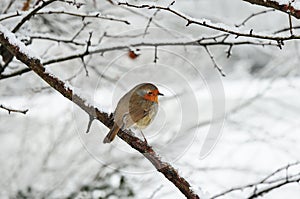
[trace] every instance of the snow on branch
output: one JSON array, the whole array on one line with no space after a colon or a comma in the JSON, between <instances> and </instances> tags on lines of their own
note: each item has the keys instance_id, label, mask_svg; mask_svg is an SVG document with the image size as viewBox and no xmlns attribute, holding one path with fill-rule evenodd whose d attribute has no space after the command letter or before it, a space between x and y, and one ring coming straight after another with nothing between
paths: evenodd
<instances>
[{"instance_id":1,"label":"snow on branch","mask_svg":"<svg viewBox=\"0 0 300 199\"><path fill-rule=\"evenodd\" d=\"M172 46L203 46L203 47L220 45L230 47L227 53L231 53L230 52L233 46L246 45L264 46L268 46L281 47L278 43L270 41L265 42L259 41L250 41L246 40L242 41L227 41L228 35L225 34L220 36L220 35L209 37L202 37L198 39L190 40L186 40L178 39L166 41L156 42L158 41L140 40L136 41L132 40L130 43L124 44L124 42L120 44L116 44L107 46L102 46L97 48L89 49L87 52L85 48L80 52L76 52L72 54L54 58L44 61L43 64L44 66L56 63L58 63L75 59L81 59L81 58L89 55L108 52L113 51L130 49L130 47L149 47ZM30 68L25 68L14 72L10 74L0 74L0 80L9 78L21 75L30 71ZM58 41L63 41L61 40L55 40ZM50 38L47 39L51 40Z\"/></svg>"},{"instance_id":2,"label":"snow on branch","mask_svg":"<svg viewBox=\"0 0 300 199\"><path fill-rule=\"evenodd\" d=\"M247 199L251 199L259 197L280 187L293 183L299 183L300 181L300 177L299 168L298 172L294 172L291 170L295 170L300 167L300 162L298 161L293 163L292 163L282 167L276 170L265 177L261 180L260 181L249 184L243 186L232 188L216 195L212 197L211 198L211 199L215 199L221 197L223 197L228 194L234 192L247 190L252 189Z\"/></svg>"},{"instance_id":3,"label":"snow on branch","mask_svg":"<svg viewBox=\"0 0 300 199\"><path fill-rule=\"evenodd\" d=\"M242 30L237 27L231 27L224 24L218 23L214 23L207 19L196 19L189 16L174 9L169 6L167 7L154 5L150 5L146 4L138 5L131 4L126 2L126 3L119 2L118 4L124 6L140 9L159 9L173 14L186 21L186 26L193 24L201 26L208 28L239 37L243 37L252 38L263 40L271 40L276 41L280 44L282 44L284 40L285 41L297 39L300 39L300 35L277 36L269 35L271 34L261 33L256 33L252 30L254 29L248 30ZM172 6L175 2L175 1L171 4Z\"/></svg>"},{"instance_id":4,"label":"snow on branch","mask_svg":"<svg viewBox=\"0 0 300 199\"><path fill-rule=\"evenodd\" d=\"M113 122L112 114L109 114L101 111L97 108L91 105L86 103L87 102L74 92L71 88L67 87L64 82L51 74L47 73L45 68L39 59L28 55L23 51L27 52L29 48L22 46L18 45L22 43L20 41L12 43L10 38L15 38L14 34L6 30L6 28L0 25L0 43L18 59L26 65L53 88L63 95L65 97L77 105L89 115L89 116L98 120L102 123L109 128L112 128ZM152 163L153 166L160 172L182 192L187 198L194 199L199 199L200 197L196 194L192 190L190 185L184 178L179 175L177 170L174 168L167 162L162 161L158 154L154 151L152 147L145 142L136 137L132 135L130 131L119 131L118 136L126 142L133 148L139 152Z\"/></svg>"},{"instance_id":5,"label":"snow on branch","mask_svg":"<svg viewBox=\"0 0 300 199\"><path fill-rule=\"evenodd\" d=\"M289 14L298 19L300 19L300 10L298 7L294 6L289 2L291 1L284 1L266 0L244 0L242 1L248 2L252 4L260 5L261 6L273 8L282 12Z\"/></svg>"},{"instance_id":6,"label":"snow on branch","mask_svg":"<svg viewBox=\"0 0 300 199\"><path fill-rule=\"evenodd\" d=\"M130 24L130 22L126 20L120 19L110 16L105 16L98 12L96 13L86 13L88 14L83 13L79 13L64 11L51 10L49 11L39 12L34 15L47 15L54 14L67 15L75 17L80 17L83 21L86 18L93 18L107 20L113 21L120 22L124 23L128 25Z\"/></svg>"},{"instance_id":7,"label":"snow on branch","mask_svg":"<svg viewBox=\"0 0 300 199\"><path fill-rule=\"evenodd\" d=\"M47 1L42 1L42 3L38 6L35 8L24 17L22 19L14 28L12 31L14 33L18 31L24 23L30 20L38 11L54 2L58 0L49 0Z\"/></svg>"}]
</instances>

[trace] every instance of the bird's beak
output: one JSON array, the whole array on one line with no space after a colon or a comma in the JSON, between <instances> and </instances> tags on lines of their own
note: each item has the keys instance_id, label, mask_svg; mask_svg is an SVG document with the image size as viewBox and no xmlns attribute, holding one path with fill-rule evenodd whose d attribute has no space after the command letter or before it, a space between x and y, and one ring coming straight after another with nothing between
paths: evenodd
<instances>
[{"instance_id":1,"label":"bird's beak","mask_svg":"<svg viewBox=\"0 0 300 199\"><path fill-rule=\"evenodd\" d=\"M159 94L158 95L163 96L165 95L161 93L157 93Z\"/></svg>"}]
</instances>

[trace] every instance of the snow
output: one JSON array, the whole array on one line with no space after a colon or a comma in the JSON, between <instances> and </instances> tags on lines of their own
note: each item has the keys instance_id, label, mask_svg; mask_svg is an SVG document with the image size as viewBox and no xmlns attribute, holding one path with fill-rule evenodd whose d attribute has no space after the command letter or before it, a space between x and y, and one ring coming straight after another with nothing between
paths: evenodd
<instances>
[{"instance_id":1,"label":"snow","mask_svg":"<svg viewBox=\"0 0 300 199\"><path fill-rule=\"evenodd\" d=\"M186 27L185 21L161 10L153 19L147 35L132 39L132 35L143 33L149 19L140 16L152 16L154 10L132 9L132 13L120 7L86 1L86 5L82 6L80 13L90 13L99 12L104 15L111 15L135 22L128 26L116 25L108 21L87 19L83 22L92 22L77 36L76 41L83 43L87 41L89 32L93 31L92 45L89 50L112 49L102 54L96 53L85 58L90 77L86 77L81 60L77 59L47 65L46 72L63 80L67 89L71 88L78 95L86 100L86 105L91 104L108 113L112 112L121 96L133 86L140 82L155 82L165 96L160 99L159 112L152 125L143 131L149 144L184 177L188 180L193 190L203 198L207 198L228 189L258 181L277 169L300 159L299 106L300 93L299 66L299 41L285 42L283 50L267 47L233 46L231 59L226 58L227 47L217 46L209 47L217 62L226 71L227 77L220 80L224 88L224 99L218 98L219 102L225 102L226 121L214 148L204 158L200 156L204 141L211 126L215 123L210 123L215 107L212 102L211 90L215 88L216 76L220 78L211 61L201 46L158 46L158 63L153 63L154 47L139 47L140 56L134 60L128 58L127 49L142 42L154 44L161 43L186 42L221 33L194 25ZM24 192L31 186L34 198L66 198L73 190L79 190L82 185L102 183L100 187L108 188L95 191L86 197L104 197L109 193L119 193L121 176L134 193L133 198L186 198L140 154L117 137L109 146L101 143L109 129L99 122L94 121L88 134L85 133L88 125L88 115L74 104L56 92L32 72L18 77L0 81L0 103L13 108L30 109L26 115L15 113L9 114L0 108L0 137L1 185L0 198L10 198L20 191ZM177 1L173 7L195 20L230 30L246 32L253 28L256 33L264 35L270 32L289 26L286 16L277 12L268 13L251 19L243 28L235 28L233 24L238 24L250 15L265 9L258 6L245 6L242 1L223 0L225 1ZM82 26L82 20L70 19L64 15L47 15L50 26L42 25L38 15L19 30L18 35L42 35L53 38L71 39ZM34 56L30 48L48 60L84 53L86 47L48 41L34 40L31 46L26 47L4 27L15 26L14 19L1 21L0 31L5 33L9 40L30 56ZM279 199L296 197L300 195L299 185L291 184L264 195L263 198ZM252 192L248 188L223 197L228 199L245 198ZM14 59L4 74L18 70L24 66ZM54 6L50 10L63 10L77 12L76 8L68 7ZM108 35L120 36L120 38L104 38L100 44L97 43L105 30ZM300 171L298 167L289 170L289 174ZM286 172L281 172L272 179L285 176ZM169 5L166 1L156 3ZM236 40L233 36L226 41ZM121 198L130 198L123 194ZM300 33L295 28L295 35ZM299 25L295 19L295 26ZM196 126L200 120L201 125ZM116 50L119 46L122 50Z\"/></svg>"},{"instance_id":2,"label":"snow","mask_svg":"<svg viewBox=\"0 0 300 199\"><path fill-rule=\"evenodd\" d=\"M293 158L288 156L283 159L284 155L278 161L278 156L273 154L276 153L266 145L259 145L254 143L239 145L250 136L242 133L240 130L235 129L235 124L227 122L222 138L213 151L206 159L202 160L196 158L199 154L199 147L201 144L201 139L197 139L184 156L172 164L180 171L181 175L186 176L189 181L191 179L194 191L199 185L204 191L205 195L214 193L216 188L212 189L214 182L209 179L215 178L224 186L244 184L245 180L251 178L254 174L250 172L246 175L244 179L240 178L240 174L235 172L230 174L230 181L226 180L225 173L219 177L207 177L214 173L208 170L207 173L201 173L199 179L193 177L187 174L188 169L190 164L195 166L196 171L198 167L207 167L222 162L222 166L227 167L235 166L236 168L243 167L256 170L260 170L260 172L267 173L272 161L273 169L283 165L285 161L292 162ZM101 153L98 157L108 158L106 152L99 149L100 145L99 140L104 136L107 129L103 131L101 126L94 124L89 136L81 134L86 127L87 123L86 115L78 112L76 108L63 98L58 98L58 93L37 97L33 99L19 98L17 102L15 98L1 98L1 102L13 104L25 104L30 110L27 115L21 117L17 115L13 118L5 112L1 112L2 122L1 127L3 131L8 124L19 122L19 128L23 125L34 125L31 121L35 121L34 128L38 128L41 133L34 135L32 130L27 131L31 136L31 140L38 135L43 136L51 124L56 124L54 129L60 128L57 122L57 115L61 115L60 123L63 124L66 119L71 117L74 122L70 127L74 126L78 129L79 135L92 153ZM227 102L230 107L238 101L247 99L252 96L255 89L250 87L250 95L244 95L246 87L251 85L251 81L224 81L227 97ZM146 183L150 183L158 182L151 180L155 176L152 172L141 175L132 173L139 168L147 168L152 170L150 165L146 162L139 158L138 165L140 166L128 164L123 170L137 189L143 179ZM293 88L289 88L288 84L284 79L280 79L274 83L274 89L265 98L286 100L291 98L294 94ZM130 160L130 156L136 156L136 152L128 156L128 149L123 151L119 150L115 151L123 142L118 139L111 145L115 149L109 153L111 157L107 160L119 159L121 154L124 163ZM6 144L2 144L1 151L13 148L13 136L18 132L18 128L10 130L12 131L3 138ZM167 181L163 183L165 187L157 193L157 197L172 193L174 188ZM266 116L262 115L257 115L257 125L261 124L267 126L273 125L276 118L270 118L269 123L265 118L263 123L258 123ZM281 138L281 142L290 143L287 138L291 138L296 141L300 139L300 137L290 132L290 135ZM289 121L281 120L275 128L279 130L289 126ZM284 109L280 109L281 115L285 115L285 118L289 118L292 113ZM97 104L107 104L106 98L97 98ZM151 195L152 189L148 189L144 186L143 195ZM104 95L109 92L104 90L97 90L97 96ZM291 152L298 157L297 153L300 149L294 146ZM209 96L203 96L202 102L209 103ZM296 85L300 85L299 79L292 79ZM264 107L264 99L256 105ZM269 111L278 105L274 104L270 104ZM283 87L285 88L285 92L276 92ZM113 184L117 183L115 177L111 179ZM154 141L148 140L151 144L155 144L158 140ZM263 137L268 137L261 132L258 133ZM95 144L95 149L92 149L91 143ZM170 107L166 112L171 112L172 107ZM285 150L289 150L286 145L283 145ZM225 162L220 157L228 158ZM246 113L252 109L246 108ZM231 117L239 120L240 118L233 116ZM71 147L65 144L65 148ZM85 119L82 121L81 114ZM187 164L183 163L186 161L190 162ZM85 138L90 138L88 142ZM11 155L12 151L6 155ZM227 154L231 154L230 159ZM283 195L278 195L278 199ZM286 154L283 151L279 153ZM255 164L260 161L259 165ZM76 136L71 139L76 139ZM3 156L4 160L7 157ZM47 105L45 107L45 100ZM267 82L261 84L267 84ZM119 153L113 153L114 151Z\"/></svg>"},{"instance_id":3,"label":"snow","mask_svg":"<svg viewBox=\"0 0 300 199\"><path fill-rule=\"evenodd\" d=\"M25 54L30 58L32 58L39 59L39 58L33 51L30 47L24 46L26 45L15 37L17 36L10 31L4 26L0 24L0 33L3 33L6 38L8 39L11 44L18 47L20 51L21 52Z\"/></svg>"},{"instance_id":4,"label":"snow","mask_svg":"<svg viewBox=\"0 0 300 199\"><path fill-rule=\"evenodd\" d=\"M300 10L300 1L298 0L293 1L291 0L274 0L277 2L281 5L289 5L290 2L292 7L293 6L295 9Z\"/></svg>"}]
</instances>

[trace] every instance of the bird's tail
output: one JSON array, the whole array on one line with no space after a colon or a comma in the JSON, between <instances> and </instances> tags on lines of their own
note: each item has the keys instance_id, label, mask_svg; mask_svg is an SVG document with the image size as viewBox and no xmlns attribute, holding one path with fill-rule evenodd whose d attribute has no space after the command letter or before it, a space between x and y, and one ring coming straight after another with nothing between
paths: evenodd
<instances>
[{"instance_id":1,"label":"bird's tail","mask_svg":"<svg viewBox=\"0 0 300 199\"><path fill-rule=\"evenodd\" d=\"M115 137L120 129L118 126L119 125L114 124L110 131L109 132L106 136L103 141L103 143L108 143L112 142L112 141Z\"/></svg>"}]
</instances>

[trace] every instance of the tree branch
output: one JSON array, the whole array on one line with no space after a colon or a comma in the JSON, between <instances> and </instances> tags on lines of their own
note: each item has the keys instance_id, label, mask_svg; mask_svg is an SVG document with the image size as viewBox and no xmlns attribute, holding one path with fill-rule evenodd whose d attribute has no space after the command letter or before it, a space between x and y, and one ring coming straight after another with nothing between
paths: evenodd
<instances>
[{"instance_id":1,"label":"tree branch","mask_svg":"<svg viewBox=\"0 0 300 199\"><path fill-rule=\"evenodd\" d=\"M43 3L39 6L38 6L30 12L24 17L22 19L14 28L12 31L14 33L15 33L20 29L23 24L30 20L30 18L34 16L38 11L50 4L58 0L49 0L47 1L43 1ZM0 54L2 57L4 61L5 59L5 64L6 66L2 68L2 72L3 72L7 65L12 61L13 57L13 55L11 53L7 52L5 48L2 46L0 46ZM18 15L18 12L17 13Z\"/></svg>"},{"instance_id":2,"label":"tree branch","mask_svg":"<svg viewBox=\"0 0 300 199\"><path fill-rule=\"evenodd\" d=\"M273 46L278 47L279 45L274 42L265 42L243 41L239 41L233 42L221 40L222 41L218 41L219 35L214 37L203 38L199 39L186 41L178 40L162 42L150 42L142 41L134 42L126 44L121 44L113 45L106 47L101 46L100 48L96 48L88 51L85 50L81 53L76 52L75 54L59 57L43 62L44 66L56 63L58 63L75 59L80 59L88 55L102 53L111 51L128 49L131 47L148 47L171 46L211 46L220 45L232 47L242 45L250 45L263 46L261 47L268 46ZM9 74L0 74L0 80L10 78L16 76L18 76L31 71L31 68L26 68L19 70Z\"/></svg>"},{"instance_id":3,"label":"tree branch","mask_svg":"<svg viewBox=\"0 0 300 199\"><path fill-rule=\"evenodd\" d=\"M9 115L12 111L13 112L25 114L28 112L28 109L24 110L20 110L9 108L1 104L0 103L0 108L8 111Z\"/></svg>"},{"instance_id":4,"label":"tree branch","mask_svg":"<svg viewBox=\"0 0 300 199\"><path fill-rule=\"evenodd\" d=\"M223 67L221 67L217 64L213 55L212 54L209 50L207 46L204 46L205 49L210 58L213 63L214 66L224 78L226 75L222 68Z\"/></svg>"},{"instance_id":5,"label":"tree branch","mask_svg":"<svg viewBox=\"0 0 300 199\"><path fill-rule=\"evenodd\" d=\"M23 18L22 19L14 28L12 31L14 33L18 31L20 27L32 17L40 10L50 4L58 0L49 0L47 1L42 1L43 3L39 6L38 6L33 10L29 13Z\"/></svg>"},{"instance_id":6,"label":"tree branch","mask_svg":"<svg viewBox=\"0 0 300 199\"><path fill-rule=\"evenodd\" d=\"M66 86L65 83L56 77L46 72L46 71L40 60L32 55L29 55L24 52L28 53L27 48L24 44L16 39L15 35L10 32L4 27L0 25L0 43L8 50L19 60L25 64L53 88L63 95L65 97L77 105L83 110L90 116L98 120L102 123L109 128L112 128L113 122L113 116L101 111L97 108L91 105L87 104L85 100L78 95L74 93L72 89ZM199 196L192 191L189 183L182 177L178 174L177 170L173 168L170 164L161 160L158 154L154 151L152 147L145 142L136 137L130 135L129 131L119 131L118 136L126 142L133 148L138 151L146 157L153 165L156 169L160 172L170 181L188 198L195 199L199 199ZM14 41L13 44L9 41Z\"/></svg>"},{"instance_id":7,"label":"tree branch","mask_svg":"<svg viewBox=\"0 0 300 199\"><path fill-rule=\"evenodd\" d=\"M295 9L294 7L288 4L280 4L279 2L272 0L242 0L244 1L253 4L259 5L261 6L273 8L279 11L289 14L298 19L300 19L300 10Z\"/></svg>"},{"instance_id":8,"label":"tree branch","mask_svg":"<svg viewBox=\"0 0 300 199\"><path fill-rule=\"evenodd\" d=\"M260 12L254 13L249 16L243 20L240 24L235 25L236 27L240 27L245 25L246 23L247 22L251 19L259 15L261 15L266 13L275 11L275 9L271 9L269 10L265 10Z\"/></svg>"},{"instance_id":9,"label":"tree branch","mask_svg":"<svg viewBox=\"0 0 300 199\"><path fill-rule=\"evenodd\" d=\"M226 33L228 33L237 37L243 37L254 38L264 40L271 40L280 42L285 41L296 39L300 39L300 35L285 36L279 37L281 36L273 36L261 34L255 34L252 29L248 31L243 31L235 29L228 27L225 25L216 24L211 22L210 20L202 19L201 20L195 19L170 7L171 6L168 7L152 5L145 4L141 5L136 5L128 3L123 3L119 2L118 5L128 6L129 7L141 9L159 9L173 14L186 21L187 22L186 26L193 24L201 26L208 28Z\"/></svg>"},{"instance_id":10,"label":"tree branch","mask_svg":"<svg viewBox=\"0 0 300 199\"><path fill-rule=\"evenodd\" d=\"M300 173L292 174L288 175L286 171L288 171L290 168L295 167L300 165L299 161L292 163L280 168L273 172L268 175L261 180L260 181L249 184L243 186L237 187L232 188L216 195L211 197L211 199L215 199L230 193L233 192L237 191L241 191L247 189L253 188L253 193L252 193L246 198L251 199L252 199L263 195L275 189L288 184L298 182L300 181ZM277 177L275 176L285 172L285 176Z\"/></svg>"},{"instance_id":11,"label":"tree branch","mask_svg":"<svg viewBox=\"0 0 300 199\"><path fill-rule=\"evenodd\" d=\"M39 12L34 15L48 15L53 14L68 15L76 17L79 17L83 19L88 18L94 18L107 20L119 22L126 23L124 24L130 25L130 22L126 20L116 18L108 16L103 16L99 13L89 14L83 14L70 12L64 11L55 11L55 10L53 11Z\"/></svg>"}]
</instances>

